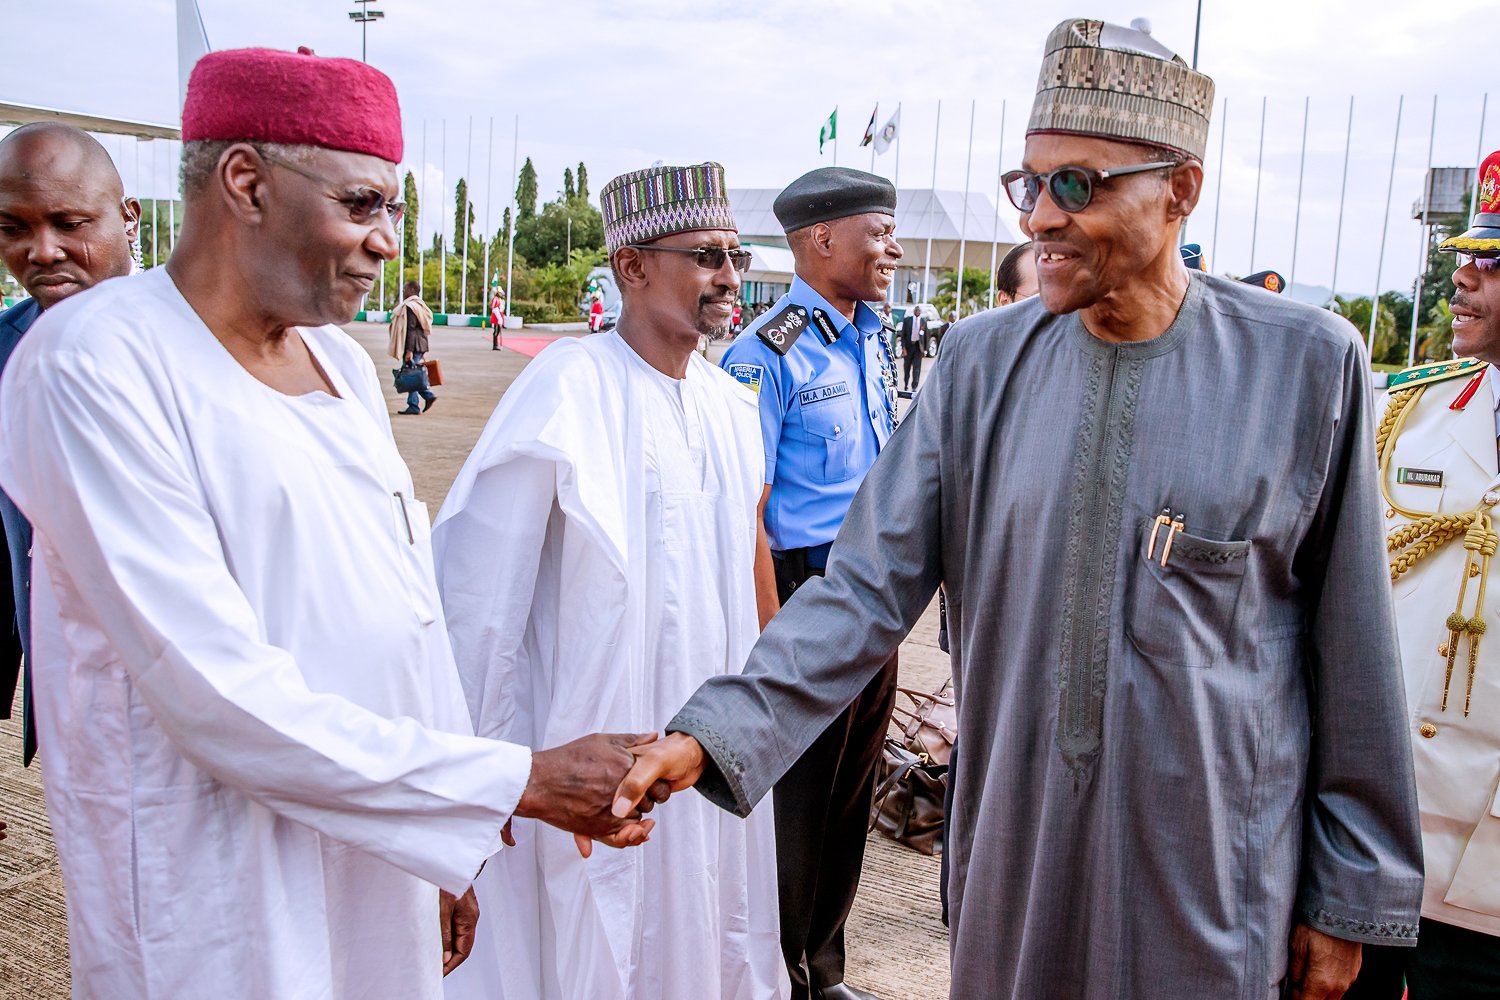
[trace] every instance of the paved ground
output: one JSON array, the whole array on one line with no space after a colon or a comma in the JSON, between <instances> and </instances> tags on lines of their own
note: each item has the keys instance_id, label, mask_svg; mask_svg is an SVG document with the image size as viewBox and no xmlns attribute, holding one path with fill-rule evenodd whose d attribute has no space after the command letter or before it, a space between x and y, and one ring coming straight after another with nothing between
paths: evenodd
<instances>
[{"instance_id":1,"label":"paved ground","mask_svg":"<svg viewBox=\"0 0 1500 1000\"><path fill-rule=\"evenodd\" d=\"M9 838L0 843L0 999L50 1000L67 996L68 978L63 889L41 793L40 778L46 750L30 770L21 769L18 719L0 724L0 817L10 824ZM861 893L848 929L849 982L891 1000L941 1000L948 996L947 933L939 921L937 858L924 857L876 835L870 838ZM510 351L490 352L488 335L480 330L435 329L432 355L442 359L446 380L434 409L420 417L392 417L397 441L413 472L417 492L434 513L499 397L529 359ZM946 657L936 648L936 613L932 608L902 647L902 683L925 689L935 688L947 674ZM384 357L385 328L357 323L350 331L372 354L383 375L393 363ZM405 404L392 394L391 412Z\"/></svg>"}]
</instances>

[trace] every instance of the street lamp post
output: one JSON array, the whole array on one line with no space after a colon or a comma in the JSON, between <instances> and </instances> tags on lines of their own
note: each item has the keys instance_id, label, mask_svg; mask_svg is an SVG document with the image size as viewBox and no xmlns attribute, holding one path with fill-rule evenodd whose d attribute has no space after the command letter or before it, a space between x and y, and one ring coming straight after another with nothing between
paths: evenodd
<instances>
[{"instance_id":1,"label":"street lamp post","mask_svg":"<svg viewBox=\"0 0 1500 1000\"><path fill-rule=\"evenodd\" d=\"M370 10L369 5L377 0L352 0L359 5L359 9L348 13L349 19L361 24L362 38L362 61L367 62L367 39L368 23L384 18L384 12L379 10Z\"/></svg>"}]
</instances>

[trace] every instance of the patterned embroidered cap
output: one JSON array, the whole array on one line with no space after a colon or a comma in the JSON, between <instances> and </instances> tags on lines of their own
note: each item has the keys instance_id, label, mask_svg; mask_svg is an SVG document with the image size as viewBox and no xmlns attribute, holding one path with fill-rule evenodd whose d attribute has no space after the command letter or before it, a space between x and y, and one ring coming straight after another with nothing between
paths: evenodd
<instances>
[{"instance_id":1,"label":"patterned embroidered cap","mask_svg":"<svg viewBox=\"0 0 1500 1000\"><path fill-rule=\"evenodd\" d=\"M1472 219L1471 228L1462 234L1448 238L1441 243L1438 249L1448 251L1479 252L1500 252L1500 149L1486 156L1480 166L1477 177L1476 213Z\"/></svg>"},{"instance_id":2,"label":"patterned embroidered cap","mask_svg":"<svg viewBox=\"0 0 1500 1000\"><path fill-rule=\"evenodd\" d=\"M1027 134L1061 134L1099 137L1147 144L1187 154L1201 161L1205 153L1214 89L1214 82L1151 37L1148 28L1125 28L1095 20L1071 19L1056 26L1048 37Z\"/></svg>"},{"instance_id":3,"label":"patterned embroidered cap","mask_svg":"<svg viewBox=\"0 0 1500 1000\"><path fill-rule=\"evenodd\" d=\"M727 195L723 166L714 161L692 166L657 166L624 174L609 181L601 191L600 199L603 215L607 253L611 258L622 246L654 240L671 234L704 230L738 230Z\"/></svg>"}]
</instances>

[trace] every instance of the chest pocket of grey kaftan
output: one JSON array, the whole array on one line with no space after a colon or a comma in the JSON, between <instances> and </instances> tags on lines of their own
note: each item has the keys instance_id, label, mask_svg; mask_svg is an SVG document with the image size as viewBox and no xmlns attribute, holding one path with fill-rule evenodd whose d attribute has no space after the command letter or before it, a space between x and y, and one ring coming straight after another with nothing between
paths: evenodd
<instances>
[{"instance_id":1,"label":"chest pocket of grey kaftan","mask_svg":"<svg viewBox=\"0 0 1500 1000\"><path fill-rule=\"evenodd\" d=\"M1161 565L1166 532L1158 533L1153 558L1146 558L1152 522L1147 521L1142 529L1135 562L1127 630L1134 646L1147 658L1186 667L1209 667L1223 657L1234 628L1237 606L1251 548L1249 541L1216 541L1180 532L1175 536L1166 566Z\"/></svg>"}]
</instances>

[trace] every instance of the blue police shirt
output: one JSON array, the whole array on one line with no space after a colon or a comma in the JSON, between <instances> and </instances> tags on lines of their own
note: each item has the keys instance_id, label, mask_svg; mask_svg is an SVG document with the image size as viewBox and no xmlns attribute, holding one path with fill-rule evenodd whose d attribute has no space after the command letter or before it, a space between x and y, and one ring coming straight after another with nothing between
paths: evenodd
<instances>
[{"instance_id":1,"label":"blue police shirt","mask_svg":"<svg viewBox=\"0 0 1500 1000\"><path fill-rule=\"evenodd\" d=\"M885 376L891 363L878 314L865 303L857 304L853 324L799 277L774 307L739 334L720 362L732 377L757 393L766 458L765 482L772 487L765 517L771 549L781 551L831 543L863 478L894 429L894 414ZM757 334L782 316L787 308L799 306L811 317L819 310L837 336L831 344L819 324L809 320L783 356Z\"/></svg>"}]
</instances>

